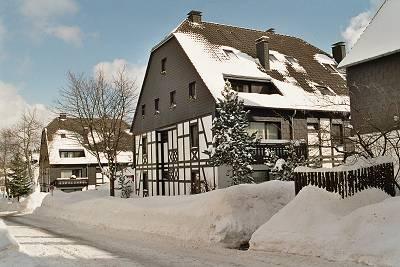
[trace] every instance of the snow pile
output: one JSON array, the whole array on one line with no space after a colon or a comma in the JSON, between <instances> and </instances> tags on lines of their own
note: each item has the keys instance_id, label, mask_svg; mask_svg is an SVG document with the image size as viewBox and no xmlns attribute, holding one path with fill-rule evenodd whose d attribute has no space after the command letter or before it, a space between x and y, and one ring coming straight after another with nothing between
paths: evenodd
<instances>
[{"instance_id":1,"label":"snow pile","mask_svg":"<svg viewBox=\"0 0 400 267\"><path fill-rule=\"evenodd\" d=\"M6 198L0 199L0 212L15 212L28 213L32 213L37 207L41 206L42 202L42 201L47 194L40 192L36 191L30 195L26 198L19 202L15 200L11 201Z\"/></svg>"},{"instance_id":2,"label":"snow pile","mask_svg":"<svg viewBox=\"0 0 400 267\"><path fill-rule=\"evenodd\" d=\"M10 235L8 231L6 226L0 218L0 252L2 252L9 249L18 249L19 246L15 239Z\"/></svg>"},{"instance_id":3,"label":"snow pile","mask_svg":"<svg viewBox=\"0 0 400 267\"><path fill-rule=\"evenodd\" d=\"M45 198L41 207L35 210L33 215L50 220L63 220L77 225L78 227L83 224L104 231L111 229L122 231L139 231L169 236L175 238L197 242L221 243L229 247L236 247L249 240L254 231L268 220L294 197L294 186L292 182L272 181L261 184L241 185L197 195L168 197L159 196L146 198L126 199L106 197L95 191L77 192L67 194L56 190L53 196L49 195Z\"/></svg>"},{"instance_id":4,"label":"snow pile","mask_svg":"<svg viewBox=\"0 0 400 267\"><path fill-rule=\"evenodd\" d=\"M398 228L400 224L400 216L398 212L400 208L400 197L391 198L383 192L377 189L369 189L361 192L352 197L342 200L340 196L315 187L306 187L299 193L297 197L274 216L254 233L250 241L250 248L254 250L276 251L321 257L333 260L353 261L382 266L397 266L400 261L400 249L398 245L400 241L400 232Z\"/></svg>"}]
</instances>

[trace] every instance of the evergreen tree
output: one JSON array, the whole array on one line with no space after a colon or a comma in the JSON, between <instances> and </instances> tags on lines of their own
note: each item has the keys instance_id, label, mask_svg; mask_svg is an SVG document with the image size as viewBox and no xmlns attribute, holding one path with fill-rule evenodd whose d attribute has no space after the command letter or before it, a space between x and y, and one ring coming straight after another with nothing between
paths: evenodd
<instances>
[{"instance_id":1,"label":"evergreen tree","mask_svg":"<svg viewBox=\"0 0 400 267\"><path fill-rule=\"evenodd\" d=\"M14 157L12 159L10 163L10 169L13 173L9 182L9 185L10 193L14 198L16 197L19 202L20 197L29 194L31 190L31 181L30 177L28 177L27 165L25 161L21 157L20 153L16 153Z\"/></svg>"},{"instance_id":2,"label":"evergreen tree","mask_svg":"<svg viewBox=\"0 0 400 267\"><path fill-rule=\"evenodd\" d=\"M118 178L119 189L121 190L121 198L130 198L131 194L133 191L132 187L131 180L129 179L124 175L120 175Z\"/></svg>"},{"instance_id":3,"label":"evergreen tree","mask_svg":"<svg viewBox=\"0 0 400 267\"><path fill-rule=\"evenodd\" d=\"M217 112L216 117L213 122L213 146L206 152L210 157L210 164L213 166L227 165L231 167L231 177L233 185L245 183L253 183L254 181L251 175L252 171L251 165L254 161L255 149L257 143L256 134L249 135L247 131L249 124L247 116L248 112L244 110L244 102L238 99L238 93L231 89L231 84L227 81L222 92L223 98L217 100Z\"/></svg>"}]
</instances>

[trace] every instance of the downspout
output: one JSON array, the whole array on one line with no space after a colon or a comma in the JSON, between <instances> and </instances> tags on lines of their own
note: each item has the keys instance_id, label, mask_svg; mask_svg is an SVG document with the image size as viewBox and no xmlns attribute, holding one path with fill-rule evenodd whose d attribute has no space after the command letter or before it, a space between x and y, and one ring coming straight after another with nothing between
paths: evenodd
<instances>
[{"instance_id":1,"label":"downspout","mask_svg":"<svg viewBox=\"0 0 400 267\"><path fill-rule=\"evenodd\" d=\"M297 112L297 110L294 110L294 112L292 116L290 116L290 120L291 134L291 140L294 140L294 135L295 137L294 132L294 125L293 127L294 123L294 117L296 116Z\"/></svg>"}]
</instances>

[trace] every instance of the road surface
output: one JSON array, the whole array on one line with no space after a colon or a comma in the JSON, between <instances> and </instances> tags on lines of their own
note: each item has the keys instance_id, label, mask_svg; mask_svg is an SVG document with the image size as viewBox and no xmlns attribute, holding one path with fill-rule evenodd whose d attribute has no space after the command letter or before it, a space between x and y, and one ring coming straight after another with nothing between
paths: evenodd
<instances>
[{"instance_id":1,"label":"road surface","mask_svg":"<svg viewBox=\"0 0 400 267\"><path fill-rule=\"evenodd\" d=\"M141 233L124 234L113 232L107 229L101 232L65 224L42 221L24 216L10 216L2 218L8 226L11 233L21 245L22 251L30 256L33 262L40 266L177 266L281 266L310 267L314 266L335 267L342 266L351 267L366 266L354 263L333 262L318 258L284 254L235 250L218 247L209 247L197 244L191 244L158 236L152 236Z\"/></svg>"}]
</instances>

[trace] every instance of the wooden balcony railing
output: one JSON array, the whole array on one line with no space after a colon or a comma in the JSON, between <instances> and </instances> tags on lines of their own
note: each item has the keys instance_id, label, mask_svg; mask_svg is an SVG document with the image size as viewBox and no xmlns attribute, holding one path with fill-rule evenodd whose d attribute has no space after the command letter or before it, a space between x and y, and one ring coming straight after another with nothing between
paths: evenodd
<instances>
[{"instance_id":1,"label":"wooden balcony railing","mask_svg":"<svg viewBox=\"0 0 400 267\"><path fill-rule=\"evenodd\" d=\"M78 178L76 179L58 179L54 181L54 186L57 187L84 187L88 185L88 179L86 178Z\"/></svg>"},{"instance_id":2,"label":"wooden balcony railing","mask_svg":"<svg viewBox=\"0 0 400 267\"><path fill-rule=\"evenodd\" d=\"M264 164L266 155L268 155L268 151L274 152L279 158L287 159L289 155L289 148L291 144L289 140L288 142L276 143L262 143L258 145L257 145L256 149L255 160L256 160L255 164ZM304 156L304 158L308 158L308 151L307 144L305 143L301 143L299 144L294 146L295 151L297 156L299 157Z\"/></svg>"}]
</instances>

